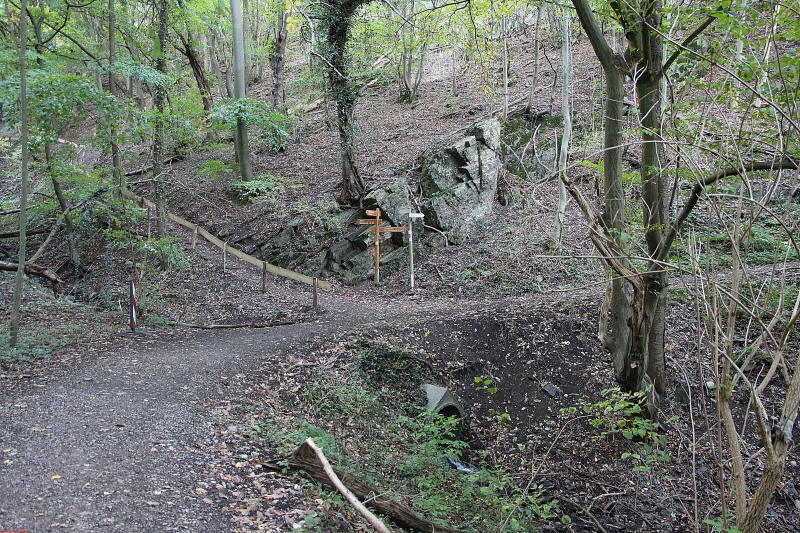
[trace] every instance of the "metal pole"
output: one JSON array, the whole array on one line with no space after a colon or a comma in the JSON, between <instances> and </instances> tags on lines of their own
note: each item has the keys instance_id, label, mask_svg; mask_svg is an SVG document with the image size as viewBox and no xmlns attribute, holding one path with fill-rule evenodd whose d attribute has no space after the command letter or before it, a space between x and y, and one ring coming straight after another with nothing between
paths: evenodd
<instances>
[{"instance_id":1,"label":"metal pole","mask_svg":"<svg viewBox=\"0 0 800 533\"><path fill-rule=\"evenodd\" d=\"M409 242L409 251L410 277L410 281L411 291L413 292L415 287L414 268L413 236L413 220L409 214L409 224L408 228Z\"/></svg>"},{"instance_id":2,"label":"metal pole","mask_svg":"<svg viewBox=\"0 0 800 533\"><path fill-rule=\"evenodd\" d=\"M375 233L375 246L374 269L374 284L377 285L379 284L379 274L380 252L380 220L379 216L376 220L374 231Z\"/></svg>"},{"instance_id":3,"label":"metal pole","mask_svg":"<svg viewBox=\"0 0 800 533\"><path fill-rule=\"evenodd\" d=\"M414 213L408 212L409 220L408 230L409 236L410 270L410 277L411 291L413 292L415 287L414 264L413 237L413 224L415 219L422 219L424 215L421 213Z\"/></svg>"}]
</instances>

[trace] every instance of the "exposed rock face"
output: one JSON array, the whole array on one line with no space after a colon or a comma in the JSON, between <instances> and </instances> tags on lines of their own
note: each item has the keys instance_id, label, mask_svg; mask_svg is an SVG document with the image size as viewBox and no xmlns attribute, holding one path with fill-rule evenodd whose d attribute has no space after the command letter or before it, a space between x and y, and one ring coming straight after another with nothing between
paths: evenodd
<instances>
[{"instance_id":1,"label":"exposed rock face","mask_svg":"<svg viewBox=\"0 0 800 533\"><path fill-rule=\"evenodd\" d=\"M500 123L495 119L487 119L476 123L466 132L466 136L447 146L430 148L422 157L422 173L420 180L423 199L422 209L427 224L444 231L451 243L458 244L467 237L476 223L488 216L491 212L496 189L498 172L502 165L500 155Z\"/></svg>"},{"instance_id":2,"label":"exposed rock face","mask_svg":"<svg viewBox=\"0 0 800 533\"><path fill-rule=\"evenodd\" d=\"M374 266L374 232L370 226L363 225L358 227L343 240L330 248L325 259L325 268L343 276L345 282L357 283L372 274ZM412 209L407 180L402 178L386 187L375 188L366 196L363 205L366 210L380 209L382 219L387 222L383 226L407 226L408 217L401 215L401 211ZM381 233L381 269L388 272L399 267L407 257L407 252L400 250L407 242L407 234L403 232ZM421 232L422 226L414 229Z\"/></svg>"},{"instance_id":3,"label":"exposed rock face","mask_svg":"<svg viewBox=\"0 0 800 533\"><path fill-rule=\"evenodd\" d=\"M502 136L502 141L505 151L505 160L508 171L526 181L543 182L554 178L557 165L558 147L563 129L563 117L550 115L546 112L536 114L532 117L518 113L511 114L503 127Z\"/></svg>"}]
</instances>

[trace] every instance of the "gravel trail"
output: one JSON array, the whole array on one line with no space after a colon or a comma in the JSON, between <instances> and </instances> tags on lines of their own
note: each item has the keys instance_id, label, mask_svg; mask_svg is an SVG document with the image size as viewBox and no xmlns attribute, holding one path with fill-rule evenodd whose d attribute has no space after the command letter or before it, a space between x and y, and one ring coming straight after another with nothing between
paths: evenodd
<instances>
[{"instance_id":1,"label":"gravel trail","mask_svg":"<svg viewBox=\"0 0 800 533\"><path fill-rule=\"evenodd\" d=\"M238 394L235 376L257 371L265 353L300 352L308 340L337 336L380 314L381 305L356 306L339 302L313 322L254 330L242 329L201 331L167 330L148 336L118 334L104 351L67 364L53 364L34 371L26 378L0 380L0 530L95 532L187 531L219 533L232 530L232 524L216 495L197 490L196 482L204 480L204 450L207 446L216 407Z\"/></svg>"}]
</instances>

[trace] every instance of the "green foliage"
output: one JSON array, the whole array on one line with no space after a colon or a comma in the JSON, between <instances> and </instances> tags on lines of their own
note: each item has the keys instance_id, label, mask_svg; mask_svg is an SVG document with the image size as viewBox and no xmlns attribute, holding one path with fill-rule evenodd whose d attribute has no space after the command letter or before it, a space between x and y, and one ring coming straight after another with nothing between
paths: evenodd
<instances>
[{"instance_id":1,"label":"green foliage","mask_svg":"<svg viewBox=\"0 0 800 533\"><path fill-rule=\"evenodd\" d=\"M360 383L352 383L343 385L331 382L321 375L304 390L304 399L317 413L332 416L343 416L350 417L355 425L361 427L368 426L383 417L383 409L377 398Z\"/></svg>"},{"instance_id":2,"label":"green foliage","mask_svg":"<svg viewBox=\"0 0 800 533\"><path fill-rule=\"evenodd\" d=\"M57 141L61 133L82 123L94 113L115 118L124 104L109 94L99 89L88 77L61 73L44 69L39 69L28 72L28 114L31 131L30 144L34 149ZM7 77L0 82L0 104L3 114L3 120L13 123L19 121L19 86L20 82L18 74Z\"/></svg>"},{"instance_id":3,"label":"green foliage","mask_svg":"<svg viewBox=\"0 0 800 533\"><path fill-rule=\"evenodd\" d=\"M327 456L332 460L341 462L343 458L339 451L335 437L323 429L303 419L296 420L288 427L284 427L285 421L269 418L261 420L253 426L252 432L262 437L267 445L275 449L279 456L288 456L308 438L312 438L318 446L324 449Z\"/></svg>"},{"instance_id":4,"label":"green foliage","mask_svg":"<svg viewBox=\"0 0 800 533\"><path fill-rule=\"evenodd\" d=\"M221 161L215 160L209 160L204 162L201 168L200 173L208 178L217 180L224 179L229 179L235 177L235 169L232 165L226 164ZM246 196L238 198L242 201L249 201L251 197L247 189L247 185L254 182L239 182L236 188L241 190Z\"/></svg>"},{"instance_id":5,"label":"green foliage","mask_svg":"<svg viewBox=\"0 0 800 533\"><path fill-rule=\"evenodd\" d=\"M254 180L247 182L235 182L231 184L237 196L237 200L244 203L255 201L263 202L274 201L283 196L288 188L293 188L303 186L294 184L288 183L286 179L280 176L269 174L259 176Z\"/></svg>"},{"instance_id":6,"label":"green foliage","mask_svg":"<svg viewBox=\"0 0 800 533\"><path fill-rule=\"evenodd\" d=\"M80 341L85 328L77 324L58 324L47 328L21 332L15 346L11 346L7 327L0 331L0 369L8 370L37 361L51 359L53 355L63 348Z\"/></svg>"},{"instance_id":7,"label":"green foliage","mask_svg":"<svg viewBox=\"0 0 800 533\"><path fill-rule=\"evenodd\" d=\"M587 398L580 398L577 405L562 410L562 414L573 415L580 411L590 416L590 422L593 427L602 430L598 435L593 436L593 441L619 434L628 440L656 444L666 444L666 439L659 431L659 424L643 415L647 404L647 393L643 391L635 392L623 392L617 387L602 390L603 400L591 404Z\"/></svg>"},{"instance_id":8,"label":"green foliage","mask_svg":"<svg viewBox=\"0 0 800 533\"><path fill-rule=\"evenodd\" d=\"M285 150L291 137L289 131L290 127L288 117L270 109L268 103L258 99L246 98L244 99L224 99L217 103L212 110L209 117L213 122L222 126L230 131L234 131L238 120L241 119L248 127L256 130L260 138L265 142L272 153L276 153Z\"/></svg>"},{"instance_id":9,"label":"green foliage","mask_svg":"<svg viewBox=\"0 0 800 533\"><path fill-rule=\"evenodd\" d=\"M338 233L345 229L344 220L337 216L341 213L341 207L334 199L318 199L313 203L303 200L297 202L293 205L293 209L296 214L303 216L312 228L322 228L327 232L334 233Z\"/></svg>"},{"instance_id":10,"label":"green foliage","mask_svg":"<svg viewBox=\"0 0 800 533\"><path fill-rule=\"evenodd\" d=\"M484 391L490 394L495 394L498 389L493 384L493 380L489 378L485 378L477 375L474 379L474 383L477 385L475 390L480 391Z\"/></svg>"},{"instance_id":11,"label":"green foliage","mask_svg":"<svg viewBox=\"0 0 800 533\"><path fill-rule=\"evenodd\" d=\"M477 452L480 466L462 465L463 473L456 469L450 461L461 461L469 446L462 439L462 421L455 417L443 416L420 407L411 408L403 415L390 414L369 386L373 381L381 385L401 379L398 361L404 354L401 349L387 343L361 339L355 346L358 357L355 365L359 372L347 374L352 377L345 382L327 372L314 375L302 394L301 400L312 416L322 421L347 420L346 424L336 424L332 431L350 432L357 427L357 440L347 435L348 449L354 452L356 459L335 442L337 438L328 431L303 419L288 421L278 418L269 418L260 422L254 430L282 455L287 455L310 436L324 449L336 466L383 488L388 487L411 498L418 509L434 520L453 523L466 531L500 532L504 530L518 532L534 530L538 520L562 517L555 500L543 501L544 489L536 485L523 489L511 473L489 467L487 454Z\"/></svg>"},{"instance_id":12,"label":"green foliage","mask_svg":"<svg viewBox=\"0 0 800 533\"><path fill-rule=\"evenodd\" d=\"M593 403L585 398L580 398L577 405L561 409L561 416L573 416L580 413L588 414L590 424L595 428L600 430L599 434L591 436L593 441L618 435L630 441L634 441L640 445L640 451L623 452L620 458L634 461L633 471L649 473L655 463L670 461L670 457L661 447L666 444L666 437L660 433L660 424L644 416L647 403L647 392L622 392L618 387L602 390L603 400Z\"/></svg>"},{"instance_id":13,"label":"green foliage","mask_svg":"<svg viewBox=\"0 0 800 533\"><path fill-rule=\"evenodd\" d=\"M406 355L404 350L390 343L374 341L368 338L360 338L355 345L358 355L355 367L372 383L382 384L384 383L399 386L406 382L409 376L406 370L408 362L402 363Z\"/></svg>"},{"instance_id":14,"label":"green foliage","mask_svg":"<svg viewBox=\"0 0 800 533\"><path fill-rule=\"evenodd\" d=\"M530 531L537 519L548 519L561 516L555 501L541 501L542 489L536 486L527 491L520 488L512 476L505 472L488 468L470 468L469 473L462 473L452 467L448 460L458 461L468 447L466 443L457 439L460 420L421 409L418 415L411 417L400 417L397 421L398 425L407 431L407 439L414 447L397 469L402 482L410 483L416 490L415 503L429 515L444 520L454 516L459 517L463 522L461 526L479 531L501 531L503 521L508 519L508 531ZM481 509L482 513L476 513L475 509Z\"/></svg>"},{"instance_id":15,"label":"green foliage","mask_svg":"<svg viewBox=\"0 0 800 533\"><path fill-rule=\"evenodd\" d=\"M622 174L623 182L628 186L641 185L641 173L638 171L630 171L623 169ZM602 177L604 173L604 161L601 159L596 162L585 160L580 162L580 165L595 170Z\"/></svg>"},{"instance_id":16,"label":"green foliage","mask_svg":"<svg viewBox=\"0 0 800 533\"><path fill-rule=\"evenodd\" d=\"M711 527L714 532L719 533L742 533L739 529L732 525L736 518L730 512L726 520L724 520L720 517L715 519L707 518L703 520L703 523Z\"/></svg>"},{"instance_id":17,"label":"green foliage","mask_svg":"<svg viewBox=\"0 0 800 533\"><path fill-rule=\"evenodd\" d=\"M154 87L158 87L167 88L173 80L170 77L147 65L133 60L129 58L122 58L115 61L115 67L114 71L131 77L137 77L141 82Z\"/></svg>"},{"instance_id":18,"label":"green foliage","mask_svg":"<svg viewBox=\"0 0 800 533\"><path fill-rule=\"evenodd\" d=\"M104 231L110 247L120 250L127 250L130 254L130 258L126 263L140 273L150 273L160 270L167 270L188 271L192 269L191 264L181 245L179 237L143 238L128 230L111 228Z\"/></svg>"}]
</instances>

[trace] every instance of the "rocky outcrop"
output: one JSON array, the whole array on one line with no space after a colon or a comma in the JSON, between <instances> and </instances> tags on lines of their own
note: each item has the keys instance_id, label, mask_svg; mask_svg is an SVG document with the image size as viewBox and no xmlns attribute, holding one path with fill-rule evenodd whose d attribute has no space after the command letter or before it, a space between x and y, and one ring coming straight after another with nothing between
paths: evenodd
<instances>
[{"instance_id":1,"label":"rocky outcrop","mask_svg":"<svg viewBox=\"0 0 800 533\"><path fill-rule=\"evenodd\" d=\"M551 115L545 111L531 116L518 112L511 114L503 127L502 136L502 142L507 170L522 180L537 183L547 181L554 178L557 165L558 147L563 129L563 117Z\"/></svg>"},{"instance_id":2,"label":"rocky outcrop","mask_svg":"<svg viewBox=\"0 0 800 533\"><path fill-rule=\"evenodd\" d=\"M478 122L468 129L465 136L450 144L431 148L423 154L420 183L423 200L422 209L427 224L445 232L450 242L458 244L468 236L476 224L491 213L497 185L498 172L502 165L500 154L500 124L495 118Z\"/></svg>"},{"instance_id":3,"label":"rocky outcrop","mask_svg":"<svg viewBox=\"0 0 800 533\"><path fill-rule=\"evenodd\" d=\"M345 239L332 246L327 253L325 261L325 268L340 275L347 283L357 283L372 275L374 266L374 232L370 226L362 225L347 235ZM381 209L381 218L385 221L385 226L408 226L408 217L403 213L413 208L406 179L402 178L389 185L376 187L368 193L363 203L365 210ZM407 259L407 253L402 250L407 242L407 233L402 232L382 233L380 237L381 261L381 270L387 274L403 265ZM413 229L421 233L422 225Z\"/></svg>"}]
</instances>

